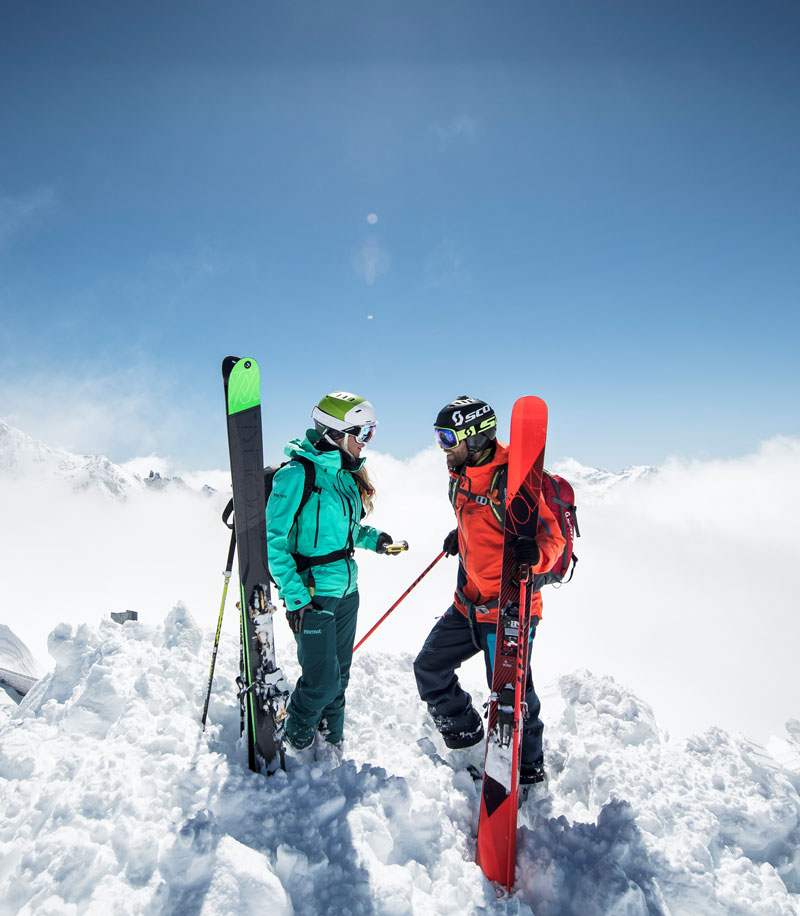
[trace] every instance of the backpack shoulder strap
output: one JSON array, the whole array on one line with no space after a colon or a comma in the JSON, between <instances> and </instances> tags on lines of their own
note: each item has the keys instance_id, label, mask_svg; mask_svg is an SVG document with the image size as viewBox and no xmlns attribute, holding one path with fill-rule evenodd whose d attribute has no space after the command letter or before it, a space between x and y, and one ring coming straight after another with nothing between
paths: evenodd
<instances>
[{"instance_id":1,"label":"backpack shoulder strap","mask_svg":"<svg viewBox=\"0 0 800 916\"><path fill-rule=\"evenodd\" d=\"M450 479L448 492L450 500L454 508L456 507L456 500L459 494L470 500L483 505L489 505L494 516L501 528L504 524L507 478L507 465L501 465L494 471L487 494L473 494L470 489L463 489L460 485L461 480L467 478Z\"/></svg>"},{"instance_id":2,"label":"backpack shoulder strap","mask_svg":"<svg viewBox=\"0 0 800 916\"><path fill-rule=\"evenodd\" d=\"M295 515L295 521L304 506L308 501L313 492L320 493L320 487L316 486L316 473L314 463L307 458L300 456L290 459L298 463L303 467L305 476L303 491L299 505Z\"/></svg>"},{"instance_id":3,"label":"backpack shoulder strap","mask_svg":"<svg viewBox=\"0 0 800 916\"><path fill-rule=\"evenodd\" d=\"M507 472L508 468L507 464L503 464L494 472L490 486L490 492L497 494L497 499L489 501L493 514L501 527L501 529L504 525L504 521L506 501L507 479Z\"/></svg>"}]
</instances>

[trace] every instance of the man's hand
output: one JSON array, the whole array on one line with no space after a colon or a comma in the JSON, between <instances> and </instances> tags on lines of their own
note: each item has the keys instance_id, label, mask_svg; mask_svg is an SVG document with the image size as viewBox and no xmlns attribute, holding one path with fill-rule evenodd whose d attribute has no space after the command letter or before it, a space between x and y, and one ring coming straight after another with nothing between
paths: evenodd
<instances>
[{"instance_id":1,"label":"man's hand","mask_svg":"<svg viewBox=\"0 0 800 916\"><path fill-rule=\"evenodd\" d=\"M540 555L539 549L534 539L528 536L522 535L517 535L511 539L510 545L514 560L514 575L518 574L521 566L524 565L533 566L538 562Z\"/></svg>"},{"instance_id":2,"label":"man's hand","mask_svg":"<svg viewBox=\"0 0 800 916\"><path fill-rule=\"evenodd\" d=\"M457 529L454 529L445 537L442 549L447 556L453 556L457 555L459 551L458 538L458 533Z\"/></svg>"},{"instance_id":3,"label":"man's hand","mask_svg":"<svg viewBox=\"0 0 800 916\"><path fill-rule=\"evenodd\" d=\"M291 611L287 611L286 618L289 624L291 630L294 635L298 635L302 632L303 622L303 617L306 611L313 610L313 605L310 603L298 609Z\"/></svg>"}]
</instances>

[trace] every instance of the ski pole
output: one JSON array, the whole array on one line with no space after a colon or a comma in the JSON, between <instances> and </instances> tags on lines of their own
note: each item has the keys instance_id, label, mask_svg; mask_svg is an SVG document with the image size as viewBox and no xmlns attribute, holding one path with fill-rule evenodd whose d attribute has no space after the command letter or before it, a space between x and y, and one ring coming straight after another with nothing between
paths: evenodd
<instances>
[{"instance_id":1,"label":"ski pole","mask_svg":"<svg viewBox=\"0 0 800 916\"><path fill-rule=\"evenodd\" d=\"M211 661L207 693L202 716L202 731L205 730L208 709L209 705L216 659L218 648L226 598L229 581L231 577L236 538L235 535L235 528L232 528L231 534L231 538L226 567L223 573L224 577L224 584L221 605Z\"/></svg>"},{"instance_id":2,"label":"ski pole","mask_svg":"<svg viewBox=\"0 0 800 916\"><path fill-rule=\"evenodd\" d=\"M354 647L353 652L363 644L366 640L401 602L419 583L441 559L446 554L443 550L419 576L402 594L380 619L373 626Z\"/></svg>"}]
</instances>

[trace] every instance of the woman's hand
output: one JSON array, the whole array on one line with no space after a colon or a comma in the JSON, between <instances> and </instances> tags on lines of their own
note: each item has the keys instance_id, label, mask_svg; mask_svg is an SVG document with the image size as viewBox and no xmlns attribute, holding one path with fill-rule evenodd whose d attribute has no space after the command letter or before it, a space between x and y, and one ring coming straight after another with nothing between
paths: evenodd
<instances>
[{"instance_id":1,"label":"woman's hand","mask_svg":"<svg viewBox=\"0 0 800 916\"><path fill-rule=\"evenodd\" d=\"M388 546L393 543L393 538L387 533L383 532L377 537L376 552L380 554L386 554Z\"/></svg>"},{"instance_id":2,"label":"woman's hand","mask_svg":"<svg viewBox=\"0 0 800 916\"><path fill-rule=\"evenodd\" d=\"M303 617L306 611L313 610L313 605L310 603L296 610L286 612L286 618L289 624L291 630L294 635L298 635L302 632L303 622Z\"/></svg>"},{"instance_id":3,"label":"woman's hand","mask_svg":"<svg viewBox=\"0 0 800 916\"><path fill-rule=\"evenodd\" d=\"M380 554L391 555L396 555L403 552L408 549L408 543L404 541L396 542L387 533L383 532L378 537L376 545L376 552Z\"/></svg>"}]
</instances>

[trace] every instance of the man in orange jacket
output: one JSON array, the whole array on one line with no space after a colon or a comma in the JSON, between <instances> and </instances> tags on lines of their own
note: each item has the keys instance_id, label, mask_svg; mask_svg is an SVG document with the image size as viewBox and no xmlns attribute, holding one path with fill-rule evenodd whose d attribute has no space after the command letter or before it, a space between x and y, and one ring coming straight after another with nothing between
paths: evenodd
<instances>
[{"instance_id":1,"label":"man in orange jacket","mask_svg":"<svg viewBox=\"0 0 800 916\"><path fill-rule=\"evenodd\" d=\"M496 440L497 417L491 407L480 399L462 396L441 409L434 425L438 444L444 449L450 478L449 491L458 526L446 536L443 547L446 553L460 557L454 601L432 629L413 665L418 688L448 748L465 748L477 744L484 738L483 720L460 684L454 670L482 650L484 657L487 681L491 690L502 561L508 447ZM539 509L539 523L535 539L518 536L511 544L516 564L528 563L533 573L547 572L563 553L565 543L555 519L543 500ZM528 668L525 701L528 713L523 725L520 785L531 784L544 779L541 708ZM531 599L531 640L542 614L542 597L537 591Z\"/></svg>"}]
</instances>

